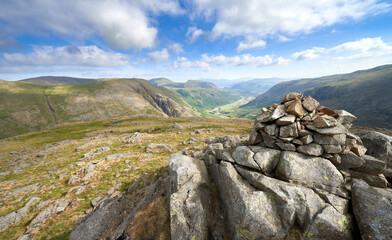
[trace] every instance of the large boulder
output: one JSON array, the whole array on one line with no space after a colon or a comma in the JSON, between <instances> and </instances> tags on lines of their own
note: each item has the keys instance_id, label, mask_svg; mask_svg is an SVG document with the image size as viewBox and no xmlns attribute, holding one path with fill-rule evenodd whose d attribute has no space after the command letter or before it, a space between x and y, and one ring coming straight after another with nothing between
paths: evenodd
<instances>
[{"instance_id":1,"label":"large boulder","mask_svg":"<svg viewBox=\"0 0 392 240\"><path fill-rule=\"evenodd\" d=\"M353 180L352 189L352 203L355 217L361 233L362 239L368 239L383 240L392 239L392 189L384 189L371 187L365 182L361 180Z\"/></svg>"},{"instance_id":2,"label":"large boulder","mask_svg":"<svg viewBox=\"0 0 392 240\"><path fill-rule=\"evenodd\" d=\"M372 132L367 132L359 134L359 136L361 139L365 147L368 149L366 153L372 156L381 160L384 160L387 164L387 168L392 168L392 137L378 132L370 131Z\"/></svg>"},{"instance_id":3,"label":"large boulder","mask_svg":"<svg viewBox=\"0 0 392 240\"><path fill-rule=\"evenodd\" d=\"M210 187L206 165L203 161L180 154L174 154L170 156L169 165L169 178L170 183L169 187L170 205L170 217L171 239L208 239L209 229L209 222L211 210L211 204Z\"/></svg>"},{"instance_id":4,"label":"large boulder","mask_svg":"<svg viewBox=\"0 0 392 240\"><path fill-rule=\"evenodd\" d=\"M286 181L295 182L311 187L320 188L332 193L347 196L342 192L345 192L344 179L342 175L334 165L329 160L318 157L312 157L296 152L284 151L281 155L274 175L279 179Z\"/></svg>"}]
</instances>

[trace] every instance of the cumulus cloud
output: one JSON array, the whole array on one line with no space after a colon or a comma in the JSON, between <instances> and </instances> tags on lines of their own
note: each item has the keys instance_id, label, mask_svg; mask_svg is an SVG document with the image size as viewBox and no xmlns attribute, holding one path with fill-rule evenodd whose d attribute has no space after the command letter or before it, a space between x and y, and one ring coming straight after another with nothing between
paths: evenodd
<instances>
[{"instance_id":1,"label":"cumulus cloud","mask_svg":"<svg viewBox=\"0 0 392 240\"><path fill-rule=\"evenodd\" d=\"M108 67L119 66L128 64L129 56L119 53L107 52L93 45L91 46L83 46L79 47L70 45L71 46L64 46L55 48L51 46L35 47L32 53L27 54L15 53L9 54L7 53L3 54L3 63L7 65L35 66L44 65L78 65L85 66Z\"/></svg>"},{"instance_id":2,"label":"cumulus cloud","mask_svg":"<svg viewBox=\"0 0 392 240\"><path fill-rule=\"evenodd\" d=\"M293 57L297 59L296 60L300 61L302 60L315 59L320 57L319 53L325 52L325 50L324 48L314 47L314 48L306 50L301 52L297 52L293 54Z\"/></svg>"},{"instance_id":3,"label":"cumulus cloud","mask_svg":"<svg viewBox=\"0 0 392 240\"><path fill-rule=\"evenodd\" d=\"M188 41L191 43L195 42L198 38L204 34L204 31L200 29L199 29L196 27L189 27L187 32L186 35L188 37Z\"/></svg>"},{"instance_id":4,"label":"cumulus cloud","mask_svg":"<svg viewBox=\"0 0 392 240\"><path fill-rule=\"evenodd\" d=\"M317 28L328 26L349 20L358 20L368 15L373 15L390 10L391 4L386 1L380 0L336 0L320 1L298 0L297 1L287 0L274 1L268 0L244 0L240 1L234 0L192 0L193 5L197 13L211 19L217 19L211 34L215 38L223 35L228 36L240 36L252 34L258 34L261 36L265 36L277 34L296 34L307 33Z\"/></svg>"},{"instance_id":5,"label":"cumulus cloud","mask_svg":"<svg viewBox=\"0 0 392 240\"><path fill-rule=\"evenodd\" d=\"M2 1L0 11L0 21L7 25L8 29L15 34L21 33L40 34L58 34L72 38L85 39L90 36L96 34L103 38L110 46L117 49L140 48L146 48L153 47L157 34L157 29L150 25L149 13L156 14L162 13L173 14L180 14L184 12L180 7L177 0L151 0L147 1L139 0L128 1L116 0L59 0L55 1L49 0L19 0L17 1Z\"/></svg>"},{"instance_id":6,"label":"cumulus cloud","mask_svg":"<svg viewBox=\"0 0 392 240\"><path fill-rule=\"evenodd\" d=\"M189 61L186 57L178 58L174 63L174 67L177 68L191 67L204 68L212 66L210 65L225 66L246 66L259 67L268 66L272 65L285 64L289 62L289 60L281 57L277 58L273 58L273 57L269 55L261 56L254 56L250 54L244 54L236 56L232 56L230 57L222 55L213 55L203 54L200 60L196 61Z\"/></svg>"},{"instance_id":7,"label":"cumulus cloud","mask_svg":"<svg viewBox=\"0 0 392 240\"><path fill-rule=\"evenodd\" d=\"M347 42L334 47L328 49L316 47L301 52L297 52L292 55L297 60L302 60L313 59L317 58L321 56L338 60L345 60L367 58L376 58L388 56L392 56L392 45L385 42L380 37L375 38L363 38L357 41Z\"/></svg>"},{"instance_id":8,"label":"cumulus cloud","mask_svg":"<svg viewBox=\"0 0 392 240\"><path fill-rule=\"evenodd\" d=\"M176 54L185 53L185 51L183 49L181 44L179 43L172 43L174 44L170 44L168 47L168 49L175 53Z\"/></svg>"},{"instance_id":9,"label":"cumulus cloud","mask_svg":"<svg viewBox=\"0 0 392 240\"><path fill-rule=\"evenodd\" d=\"M157 51L151 52L148 54L150 60L154 62L159 62L166 61L170 59L170 55L169 51L165 48L164 47L161 51Z\"/></svg>"},{"instance_id":10,"label":"cumulus cloud","mask_svg":"<svg viewBox=\"0 0 392 240\"><path fill-rule=\"evenodd\" d=\"M266 42L263 40L261 40L254 36L253 36L250 35L245 38L245 41L240 42L237 48L238 53L239 52L245 50L254 48L259 47L264 47L266 46Z\"/></svg>"}]
</instances>

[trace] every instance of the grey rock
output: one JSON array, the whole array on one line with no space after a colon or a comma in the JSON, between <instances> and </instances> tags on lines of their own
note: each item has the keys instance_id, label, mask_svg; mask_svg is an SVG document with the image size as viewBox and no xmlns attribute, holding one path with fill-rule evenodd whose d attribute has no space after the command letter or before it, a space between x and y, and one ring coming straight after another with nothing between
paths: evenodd
<instances>
[{"instance_id":1,"label":"grey rock","mask_svg":"<svg viewBox=\"0 0 392 240\"><path fill-rule=\"evenodd\" d=\"M5 198L15 196L19 194L34 190L40 187L41 185L40 183L36 183L34 184L28 185L17 189L7 193L1 196L0 195L0 200Z\"/></svg>"},{"instance_id":2,"label":"grey rock","mask_svg":"<svg viewBox=\"0 0 392 240\"><path fill-rule=\"evenodd\" d=\"M229 148L239 146L237 145L241 144L241 140L238 136L234 135L228 135L226 136L208 137L207 138L205 142L209 144L214 143L222 143L224 148Z\"/></svg>"},{"instance_id":3,"label":"grey rock","mask_svg":"<svg viewBox=\"0 0 392 240\"><path fill-rule=\"evenodd\" d=\"M71 176L68 181L69 186L70 185L80 181L79 177L76 175L71 175Z\"/></svg>"},{"instance_id":4,"label":"grey rock","mask_svg":"<svg viewBox=\"0 0 392 240\"><path fill-rule=\"evenodd\" d=\"M306 125L307 128L321 134L328 135L333 135L347 133L348 130L341 124L340 123L336 123L338 124L334 127L326 128L318 128L312 125Z\"/></svg>"},{"instance_id":5,"label":"grey rock","mask_svg":"<svg viewBox=\"0 0 392 240\"><path fill-rule=\"evenodd\" d=\"M268 148L260 148L256 153L254 156L254 159L262 171L266 173L272 173L275 169L278 163L280 157L281 151Z\"/></svg>"},{"instance_id":6,"label":"grey rock","mask_svg":"<svg viewBox=\"0 0 392 240\"><path fill-rule=\"evenodd\" d=\"M322 147L325 153L340 153L342 150L342 146L340 145L334 145L330 144L332 145L322 145Z\"/></svg>"},{"instance_id":7,"label":"grey rock","mask_svg":"<svg viewBox=\"0 0 392 240\"><path fill-rule=\"evenodd\" d=\"M311 226L306 230L305 239L353 239L353 221L354 223L353 217L349 214L343 214L339 212L331 206L327 206L315 217L313 222Z\"/></svg>"},{"instance_id":8,"label":"grey rock","mask_svg":"<svg viewBox=\"0 0 392 240\"><path fill-rule=\"evenodd\" d=\"M60 200L56 200L54 204L48 207L43 210L31 221L30 226L37 224L40 224L44 222L50 217L55 214L61 213L61 212L65 211L65 210L71 202L71 200L69 199L58 199Z\"/></svg>"},{"instance_id":9,"label":"grey rock","mask_svg":"<svg viewBox=\"0 0 392 240\"><path fill-rule=\"evenodd\" d=\"M282 102L288 102L296 99L296 98L300 99L302 95L299 93L293 92L291 92L287 94L286 93L285 97L284 97Z\"/></svg>"},{"instance_id":10,"label":"grey rock","mask_svg":"<svg viewBox=\"0 0 392 240\"><path fill-rule=\"evenodd\" d=\"M339 188L344 188L344 179L342 175L330 161L326 159L317 157L311 157L300 153L294 152L286 151L282 152L275 172L275 176L279 179L286 181L297 182L303 185L311 187L315 187L320 188L334 194L341 192Z\"/></svg>"},{"instance_id":11,"label":"grey rock","mask_svg":"<svg viewBox=\"0 0 392 240\"><path fill-rule=\"evenodd\" d=\"M305 109L302 107L302 103L301 100L297 99L296 99L287 107L286 111L287 113L292 114L298 117L302 117L305 113Z\"/></svg>"},{"instance_id":12,"label":"grey rock","mask_svg":"<svg viewBox=\"0 0 392 240\"><path fill-rule=\"evenodd\" d=\"M270 121L270 118L272 114L271 112L266 111L261 113L256 117L256 121L260 123L265 123Z\"/></svg>"},{"instance_id":13,"label":"grey rock","mask_svg":"<svg viewBox=\"0 0 392 240\"><path fill-rule=\"evenodd\" d=\"M277 124L282 126L283 125L287 125L293 123L294 123L294 122L296 118L294 115L287 115L289 116L285 116L278 119L277 120L276 122Z\"/></svg>"},{"instance_id":14,"label":"grey rock","mask_svg":"<svg viewBox=\"0 0 392 240\"><path fill-rule=\"evenodd\" d=\"M279 132L279 136L282 137L298 137L298 131L296 123L293 123L285 126L281 126Z\"/></svg>"},{"instance_id":15,"label":"grey rock","mask_svg":"<svg viewBox=\"0 0 392 240\"><path fill-rule=\"evenodd\" d=\"M98 208L88 215L83 219L79 220L75 225L73 230L70 235L69 240L79 240L102 239L108 239L117 228L124 220L133 208L132 200L129 198L117 196L111 201L105 201L102 207Z\"/></svg>"},{"instance_id":16,"label":"grey rock","mask_svg":"<svg viewBox=\"0 0 392 240\"><path fill-rule=\"evenodd\" d=\"M254 152L249 148L245 146L240 146L236 148L233 153L232 156L236 163L240 165L252 168L257 169L259 170L260 168L253 158L254 154Z\"/></svg>"},{"instance_id":17,"label":"grey rock","mask_svg":"<svg viewBox=\"0 0 392 240\"><path fill-rule=\"evenodd\" d=\"M299 136L303 137L309 135L313 135L313 133L308 130L304 129L302 129L298 131L299 135Z\"/></svg>"},{"instance_id":18,"label":"grey rock","mask_svg":"<svg viewBox=\"0 0 392 240\"><path fill-rule=\"evenodd\" d=\"M315 133L313 137L314 137L314 142L318 144L325 144L344 145L346 142L346 135L344 134L339 134L330 136L326 135L319 134Z\"/></svg>"},{"instance_id":19,"label":"grey rock","mask_svg":"<svg viewBox=\"0 0 392 240\"><path fill-rule=\"evenodd\" d=\"M364 146L360 145L359 145L355 143L352 147L351 150L353 152L358 156L364 156L367 151L367 150Z\"/></svg>"},{"instance_id":20,"label":"grey rock","mask_svg":"<svg viewBox=\"0 0 392 240\"><path fill-rule=\"evenodd\" d=\"M311 156L321 156L323 154L323 150L322 146L314 143L309 144L300 146L297 147L297 151L304 154Z\"/></svg>"},{"instance_id":21,"label":"grey rock","mask_svg":"<svg viewBox=\"0 0 392 240\"><path fill-rule=\"evenodd\" d=\"M274 204L271 202L269 194L257 191L245 181L242 178L237 172L231 163L221 161L220 165L216 164L211 167L211 172L215 183L219 191L220 200L223 208L227 229L230 233L232 239L283 239L287 230L282 227L279 214L274 208Z\"/></svg>"},{"instance_id":22,"label":"grey rock","mask_svg":"<svg viewBox=\"0 0 392 240\"><path fill-rule=\"evenodd\" d=\"M358 119L352 114L344 110L335 110L335 112L337 115L337 119L339 123L345 124L350 123Z\"/></svg>"},{"instance_id":23,"label":"grey rock","mask_svg":"<svg viewBox=\"0 0 392 240\"><path fill-rule=\"evenodd\" d=\"M340 169L358 168L361 167L364 162L363 158L362 158L351 152L349 152L349 153L341 155L341 163L336 166Z\"/></svg>"},{"instance_id":24,"label":"grey rock","mask_svg":"<svg viewBox=\"0 0 392 240\"><path fill-rule=\"evenodd\" d=\"M309 144L313 142L313 136L311 135L306 135L300 138L300 139L303 143L303 144L307 145L305 144Z\"/></svg>"},{"instance_id":25,"label":"grey rock","mask_svg":"<svg viewBox=\"0 0 392 240\"><path fill-rule=\"evenodd\" d=\"M275 142L276 138L277 137L271 136L269 135L264 132L261 132L263 138L263 142L267 147L271 148L275 148L276 146Z\"/></svg>"},{"instance_id":26,"label":"grey rock","mask_svg":"<svg viewBox=\"0 0 392 240\"><path fill-rule=\"evenodd\" d=\"M262 136L260 132L258 130L254 129L253 128L252 132L249 137L248 143L251 145L255 145L261 142L262 140Z\"/></svg>"},{"instance_id":27,"label":"grey rock","mask_svg":"<svg viewBox=\"0 0 392 240\"><path fill-rule=\"evenodd\" d=\"M209 202L211 201L211 197L209 193L209 183L208 174L206 166L202 161L186 156L178 154L174 154L170 156L169 165L170 191L169 189L170 201L170 225L171 239L192 239L193 236L196 239L208 239L209 219L211 210Z\"/></svg>"},{"instance_id":28,"label":"grey rock","mask_svg":"<svg viewBox=\"0 0 392 240\"><path fill-rule=\"evenodd\" d=\"M369 239L384 240L392 238L392 190L390 189L383 189L371 187L365 182L361 180L354 180L352 186L352 203L355 217L360 230L362 239Z\"/></svg>"},{"instance_id":29,"label":"grey rock","mask_svg":"<svg viewBox=\"0 0 392 240\"><path fill-rule=\"evenodd\" d=\"M282 137L280 137L278 138L284 142L289 143L293 141L295 139L292 137L284 137L286 138Z\"/></svg>"},{"instance_id":30,"label":"grey rock","mask_svg":"<svg viewBox=\"0 0 392 240\"><path fill-rule=\"evenodd\" d=\"M338 154L332 154L332 157L328 159L335 165L341 164L341 156Z\"/></svg>"},{"instance_id":31,"label":"grey rock","mask_svg":"<svg viewBox=\"0 0 392 240\"><path fill-rule=\"evenodd\" d=\"M350 178L353 179L353 178L358 179L364 180L369 185L374 187L385 188L388 186L388 183L384 175L382 174L375 175L367 174L362 172L358 172L350 170L348 170L349 175L350 173Z\"/></svg>"},{"instance_id":32,"label":"grey rock","mask_svg":"<svg viewBox=\"0 0 392 240\"><path fill-rule=\"evenodd\" d=\"M271 115L269 121L273 121L280 118L284 116L285 114L286 107L282 104L279 104L274 110Z\"/></svg>"},{"instance_id":33,"label":"grey rock","mask_svg":"<svg viewBox=\"0 0 392 240\"><path fill-rule=\"evenodd\" d=\"M148 145L147 144L146 151L147 152L155 152L155 153L163 151L172 152L173 152L173 150L165 144L158 144L152 143Z\"/></svg>"},{"instance_id":34,"label":"grey rock","mask_svg":"<svg viewBox=\"0 0 392 240\"><path fill-rule=\"evenodd\" d=\"M270 125L266 125L264 129L264 132L271 136L274 136L277 128L276 124L272 124Z\"/></svg>"},{"instance_id":35,"label":"grey rock","mask_svg":"<svg viewBox=\"0 0 392 240\"><path fill-rule=\"evenodd\" d=\"M392 168L392 137L381 133L372 131L373 132L367 132L359 134L360 138L361 138L364 145L368 150L367 149L367 154L384 161L387 163L387 168Z\"/></svg>"},{"instance_id":36,"label":"grey rock","mask_svg":"<svg viewBox=\"0 0 392 240\"><path fill-rule=\"evenodd\" d=\"M296 149L295 145L290 143L276 143L277 146L281 149L287 151L295 151Z\"/></svg>"},{"instance_id":37,"label":"grey rock","mask_svg":"<svg viewBox=\"0 0 392 240\"><path fill-rule=\"evenodd\" d=\"M386 162L375 158L369 155L365 155L361 158L365 161L364 162L359 168L354 168L353 170L370 174L378 174L383 173L386 166Z\"/></svg>"},{"instance_id":38,"label":"grey rock","mask_svg":"<svg viewBox=\"0 0 392 240\"><path fill-rule=\"evenodd\" d=\"M299 145L303 145L304 144L303 141L302 141L298 139L295 139L291 142L294 144ZM307 144L309 144L308 142ZM294 149L293 151L295 151Z\"/></svg>"},{"instance_id":39,"label":"grey rock","mask_svg":"<svg viewBox=\"0 0 392 240\"><path fill-rule=\"evenodd\" d=\"M29 209L41 199L37 197L33 197L21 208L19 210L15 211L3 216L0 216L0 232L9 228L11 225L20 221L29 213Z\"/></svg>"},{"instance_id":40,"label":"grey rock","mask_svg":"<svg viewBox=\"0 0 392 240\"><path fill-rule=\"evenodd\" d=\"M80 159L78 160L88 160L93 158L105 152L110 151L110 148L108 147L102 147L95 149L83 155L84 156Z\"/></svg>"},{"instance_id":41,"label":"grey rock","mask_svg":"<svg viewBox=\"0 0 392 240\"><path fill-rule=\"evenodd\" d=\"M104 160L107 161L114 161L125 157L129 157L133 155L126 153L120 153L118 154L113 154L106 157L105 158Z\"/></svg>"}]
</instances>

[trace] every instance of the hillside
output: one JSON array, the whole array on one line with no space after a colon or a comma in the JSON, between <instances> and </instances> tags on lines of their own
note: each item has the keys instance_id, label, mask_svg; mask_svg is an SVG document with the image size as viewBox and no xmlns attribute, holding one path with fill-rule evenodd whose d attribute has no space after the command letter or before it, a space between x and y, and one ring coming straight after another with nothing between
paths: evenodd
<instances>
[{"instance_id":1,"label":"hillside","mask_svg":"<svg viewBox=\"0 0 392 240\"><path fill-rule=\"evenodd\" d=\"M259 79L254 79L246 81L242 81L235 84L230 87L230 89L233 89L245 91L255 96L259 95L267 91L272 87L282 81L284 80L280 78L257 78Z\"/></svg>"},{"instance_id":2,"label":"hillside","mask_svg":"<svg viewBox=\"0 0 392 240\"><path fill-rule=\"evenodd\" d=\"M186 82L175 82L165 78L158 78L156 79L151 79L150 82L151 83L156 86L168 87L173 88L196 88L211 89L215 89L218 87L212 83L207 82L199 80L189 80Z\"/></svg>"},{"instance_id":3,"label":"hillside","mask_svg":"<svg viewBox=\"0 0 392 240\"><path fill-rule=\"evenodd\" d=\"M81 121L89 121L103 119L109 119L122 116L146 115L169 116L178 117L194 115L181 96L174 92L164 88L154 86L145 80L139 79L113 79L111 80L83 84L52 86L47 86L39 85L18 81L17 82L5 81L0 81L0 138L4 138L24 133L45 129L60 124Z\"/></svg>"},{"instance_id":4,"label":"hillside","mask_svg":"<svg viewBox=\"0 0 392 240\"><path fill-rule=\"evenodd\" d=\"M135 204L153 191L148 191L144 194L156 174L163 174L167 168L169 156L175 152L185 150L190 154L205 148L204 138L235 134L248 134L253 121L247 120L184 118L133 117L83 123L75 123L44 131L22 135L17 138L0 140L0 240L16 239L24 235L31 239L68 239L77 219L99 209L105 199L115 199L132 185L135 189L125 195L132 198L132 202L121 202ZM158 211L148 215L149 208L142 208L133 230L135 234L132 239L151 239L148 234L157 231L168 231L167 219L168 215L163 211L165 204L158 204ZM136 206L132 205L117 215L114 209L109 209L106 213L113 213L120 218ZM103 216L101 218L110 223L111 229L119 222ZM97 226L91 229L99 231L101 226ZM102 239L99 237L86 239ZM169 239L160 237L155 239ZM61 207L55 207L58 203Z\"/></svg>"},{"instance_id":5,"label":"hillside","mask_svg":"<svg viewBox=\"0 0 392 240\"><path fill-rule=\"evenodd\" d=\"M90 83L100 81L97 79L77 78L61 76L40 76L42 77L30 78L21 80L19 81L27 82L40 85L54 86L61 85L77 84Z\"/></svg>"},{"instance_id":6,"label":"hillside","mask_svg":"<svg viewBox=\"0 0 392 240\"><path fill-rule=\"evenodd\" d=\"M306 95L310 95L319 100L321 104L329 106L334 109L345 109L357 116L359 120L353 124L364 126L386 128L392 128L392 95L390 94L392 87L392 65L385 65L371 69L358 71L347 74L341 74L311 79L303 79L292 81L288 81L277 84L264 94L259 95L256 99L241 107L240 112L256 113L260 107L268 106L275 102L279 102L287 92L302 92Z\"/></svg>"}]
</instances>

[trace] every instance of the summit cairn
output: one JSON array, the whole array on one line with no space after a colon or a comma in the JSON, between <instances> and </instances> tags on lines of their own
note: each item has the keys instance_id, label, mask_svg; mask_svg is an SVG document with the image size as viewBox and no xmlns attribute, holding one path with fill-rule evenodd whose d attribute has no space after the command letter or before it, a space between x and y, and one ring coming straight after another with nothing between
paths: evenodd
<instances>
[{"instance_id":1,"label":"summit cairn","mask_svg":"<svg viewBox=\"0 0 392 240\"><path fill-rule=\"evenodd\" d=\"M350 158L349 167L361 166L362 162L359 157L364 156L367 150L360 142L358 137L349 133L348 130L352 126L352 122L358 118L344 110L333 110L324 106L320 106L319 102L310 96L304 96L300 93L290 92L285 96L280 104L274 104L266 108L261 108L261 113L257 116L253 130L249 140L249 145L258 145L279 150L290 151L295 151L306 155L327 158L336 165L342 165L342 159Z\"/></svg>"}]
</instances>

